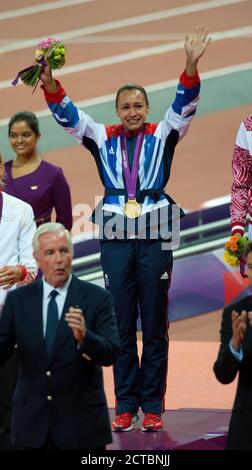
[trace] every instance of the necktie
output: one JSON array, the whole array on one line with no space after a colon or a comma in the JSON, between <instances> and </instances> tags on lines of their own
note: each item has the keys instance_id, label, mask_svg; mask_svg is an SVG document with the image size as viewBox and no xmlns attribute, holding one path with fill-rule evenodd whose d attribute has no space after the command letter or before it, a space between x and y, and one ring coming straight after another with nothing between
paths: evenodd
<instances>
[{"instance_id":1,"label":"necktie","mask_svg":"<svg viewBox=\"0 0 252 470\"><path fill-rule=\"evenodd\" d=\"M59 319L58 312L58 307L55 299L58 294L57 290L53 290L50 295L50 300L48 304L46 328L45 339L48 356L50 356L58 324Z\"/></svg>"}]
</instances>

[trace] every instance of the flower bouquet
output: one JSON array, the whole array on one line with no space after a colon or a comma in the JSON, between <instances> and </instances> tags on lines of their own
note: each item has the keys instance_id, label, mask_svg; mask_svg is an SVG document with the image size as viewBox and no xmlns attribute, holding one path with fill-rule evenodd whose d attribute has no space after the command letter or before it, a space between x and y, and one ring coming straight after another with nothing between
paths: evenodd
<instances>
[{"instance_id":1,"label":"flower bouquet","mask_svg":"<svg viewBox=\"0 0 252 470\"><path fill-rule=\"evenodd\" d=\"M229 240L225 243L224 259L230 266L235 267L239 267L240 265L240 272L242 276L243 277L247 277L245 274L245 260L243 255L246 248L249 242L249 239L245 236L240 237L236 235L232 235Z\"/></svg>"},{"instance_id":2,"label":"flower bouquet","mask_svg":"<svg viewBox=\"0 0 252 470\"><path fill-rule=\"evenodd\" d=\"M35 52L35 59L36 63L20 71L15 78L11 84L15 86L18 82L19 78L23 81L24 84L34 87L33 94L35 90L39 81L39 78L44 69L46 65L46 59L50 64L52 69L58 69L62 67L65 63L65 58L66 50L64 44L60 41L54 38L50 38L43 40L37 45L37 49Z\"/></svg>"}]
</instances>

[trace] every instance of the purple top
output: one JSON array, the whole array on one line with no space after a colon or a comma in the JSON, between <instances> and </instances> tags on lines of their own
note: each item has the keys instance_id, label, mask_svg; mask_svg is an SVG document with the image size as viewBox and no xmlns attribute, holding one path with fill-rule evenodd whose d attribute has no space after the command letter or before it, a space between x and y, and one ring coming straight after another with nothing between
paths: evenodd
<instances>
[{"instance_id":1,"label":"purple top","mask_svg":"<svg viewBox=\"0 0 252 470\"><path fill-rule=\"evenodd\" d=\"M43 160L35 171L26 175L13 179L11 174L12 160L5 163L5 177L4 181L5 185L4 189L6 193L14 196L28 203L32 206L36 220L41 219L46 219L40 222L46 222L50 221L53 208L55 208L56 216L56 221L63 224L70 231L72 227L72 212L70 188L61 168Z\"/></svg>"}]
</instances>

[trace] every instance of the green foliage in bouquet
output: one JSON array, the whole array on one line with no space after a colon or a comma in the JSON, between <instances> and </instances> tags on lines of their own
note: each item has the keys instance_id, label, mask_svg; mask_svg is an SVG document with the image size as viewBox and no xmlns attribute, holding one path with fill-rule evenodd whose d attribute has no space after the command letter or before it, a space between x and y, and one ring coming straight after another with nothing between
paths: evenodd
<instances>
[{"instance_id":1,"label":"green foliage in bouquet","mask_svg":"<svg viewBox=\"0 0 252 470\"><path fill-rule=\"evenodd\" d=\"M30 67L25 71L24 71L20 77L22 81L25 85L33 87L36 86L37 83L42 70L42 65L38 64L35 65Z\"/></svg>"},{"instance_id":2,"label":"green foliage in bouquet","mask_svg":"<svg viewBox=\"0 0 252 470\"><path fill-rule=\"evenodd\" d=\"M64 44L60 41L54 38L49 38L42 41L38 44L37 49L35 53L35 64L20 71L15 79L12 83L15 86L20 78L25 85L29 86L34 87L33 94L39 82L39 78L44 69L46 65L46 59L52 68L53 69L58 69L62 67L65 63L65 59L66 51Z\"/></svg>"},{"instance_id":3,"label":"green foliage in bouquet","mask_svg":"<svg viewBox=\"0 0 252 470\"><path fill-rule=\"evenodd\" d=\"M238 267L240 264L241 259L244 252L249 242L248 238L244 236L240 237L236 235L232 235L230 238L225 244L224 259L230 266L234 267Z\"/></svg>"},{"instance_id":4,"label":"green foliage in bouquet","mask_svg":"<svg viewBox=\"0 0 252 470\"><path fill-rule=\"evenodd\" d=\"M45 58L48 60L52 68L53 69L57 69L62 67L65 63L65 57L66 51L65 47L63 43L53 38L48 38L47 40L43 40L38 44L38 48L35 53L35 61L39 62Z\"/></svg>"}]
</instances>

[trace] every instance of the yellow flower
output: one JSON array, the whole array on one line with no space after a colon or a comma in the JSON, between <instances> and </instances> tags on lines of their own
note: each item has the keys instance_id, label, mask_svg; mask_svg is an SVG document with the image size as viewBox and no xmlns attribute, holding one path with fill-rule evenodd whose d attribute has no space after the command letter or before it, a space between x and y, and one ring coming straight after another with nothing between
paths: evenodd
<instances>
[{"instance_id":1,"label":"yellow flower","mask_svg":"<svg viewBox=\"0 0 252 470\"><path fill-rule=\"evenodd\" d=\"M224 254L224 259L227 263L233 267L238 267L240 263L238 258L235 256L230 254L229 252L225 251Z\"/></svg>"},{"instance_id":2,"label":"yellow flower","mask_svg":"<svg viewBox=\"0 0 252 470\"><path fill-rule=\"evenodd\" d=\"M42 59L42 58L44 54L43 50L41 49L37 49L35 52L35 60L39 60Z\"/></svg>"}]
</instances>

